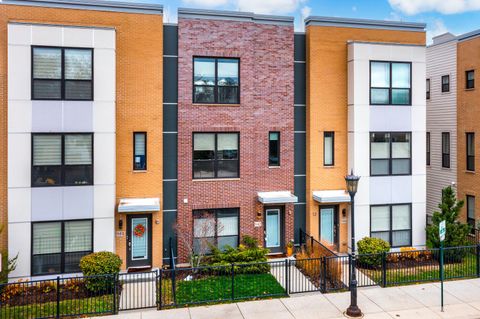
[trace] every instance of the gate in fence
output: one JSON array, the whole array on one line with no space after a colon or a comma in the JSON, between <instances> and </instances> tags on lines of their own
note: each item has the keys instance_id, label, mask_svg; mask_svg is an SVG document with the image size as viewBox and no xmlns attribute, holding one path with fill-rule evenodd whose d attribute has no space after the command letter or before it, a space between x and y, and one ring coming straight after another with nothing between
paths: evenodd
<instances>
[{"instance_id":1,"label":"gate in fence","mask_svg":"<svg viewBox=\"0 0 480 319\"><path fill-rule=\"evenodd\" d=\"M128 273L120 274L118 277L120 289L118 304L119 311L157 307L158 284L159 280L159 271L149 271L151 272Z\"/></svg>"}]
</instances>

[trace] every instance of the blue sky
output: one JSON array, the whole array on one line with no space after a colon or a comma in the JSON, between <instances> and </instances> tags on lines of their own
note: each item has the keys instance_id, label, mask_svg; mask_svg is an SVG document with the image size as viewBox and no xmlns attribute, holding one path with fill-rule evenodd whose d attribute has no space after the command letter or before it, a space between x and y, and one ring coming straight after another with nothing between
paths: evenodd
<instances>
[{"instance_id":1,"label":"blue sky","mask_svg":"<svg viewBox=\"0 0 480 319\"><path fill-rule=\"evenodd\" d=\"M288 15L295 16L296 28L300 32L303 28L302 21L305 16L311 15L377 19L382 20L396 20L420 22L427 23L428 38L448 31L457 34L468 32L480 28L480 0L162 0L122 0L133 2L159 3L164 5L166 21L171 22L176 22L176 8L181 7L219 9L247 11L258 13Z\"/></svg>"}]
</instances>

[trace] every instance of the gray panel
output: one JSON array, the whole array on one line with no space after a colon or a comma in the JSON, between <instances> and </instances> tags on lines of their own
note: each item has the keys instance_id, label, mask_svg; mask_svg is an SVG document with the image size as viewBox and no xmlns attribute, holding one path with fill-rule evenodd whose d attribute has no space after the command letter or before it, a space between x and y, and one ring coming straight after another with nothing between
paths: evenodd
<instances>
[{"instance_id":1,"label":"gray panel","mask_svg":"<svg viewBox=\"0 0 480 319\"><path fill-rule=\"evenodd\" d=\"M32 101L32 132L61 132L63 128L62 121L62 101Z\"/></svg>"},{"instance_id":2,"label":"gray panel","mask_svg":"<svg viewBox=\"0 0 480 319\"><path fill-rule=\"evenodd\" d=\"M163 184L163 203L164 201L163 209L166 210L173 210L177 208L177 182L175 181L164 181Z\"/></svg>"},{"instance_id":3,"label":"gray panel","mask_svg":"<svg viewBox=\"0 0 480 319\"><path fill-rule=\"evenodd\" d=\"M295 194L298 198L298 202L303 203L301 202L306 202L306 177L304 176L295 176L294 179Z\"/></svg>"},{"instance_id":4,"label":"gray panel","mask_svg":"<svg viewBox=\"0 0 480 319\"><path fill-rule=\"evenodd\" d=\"M55 220L61 220L63 215L63 187L42 187L40 188L32 188L32 207L31 211L32 217L32 221Z\"/></svg>"},{"instance_id":5,"label":"gray panel","mask_svg":"<svg viewBox=\"0 0 480 319\"><path fill-rule=\"evenodd\" d=\"M165 104L163 108L163 128L164 132L177 132L177 124L178 118L177 105L175 104Z\"/></svg>"},{"instance_id":6,"label":"gray panel","mask_svg":"<svg viewBox=\"0 0 480 319\"><path fill-rule=\"evenodd\" d=\"M163 38L164 44L164 55L178 55L178 26L176 25L165 25L164 28Z\"/></svg>"},{"instance_id":7,"label":"gray panel","mask_svg":"<svg viewBox=\"0 0 480 319\"><path fill-rule=\"evenodd\" d=\"M170 237L172 240L172 246L174 251L174 255L177 256L177 241L175 229L176 222L177 216L177 211L171 211L165 212L164 210L163 215L163 255L164 263L168 262L170 258Z\"/></svg>"},{"instance_id":8,"label":"gray panel","mask_svg":"<svg viewBox=\"0 0 480 319\"><path fill-rule=\"evenodd\" d=\"M302 204L303 205L295 205L294 208L294 237L295 243L299 243L299 232L301 228L304 232L306 229L306 205Z\"/></svg>"},{"instance_id":9,"label":"gray panel","mask_svg":"<svg viewBox=\"0 0 480 319\"><path fill-rule=\"evenodd\" d=\"M294 174L297 175L306 174L306 134L304 133L295 133L294 136Z\"/></svg>"},{"instance_id":10,"label":"gray panel","mask_svg":"<svg viewBox=\"0 0 480 319\"><path fill-rule=\"evenodd\" d=\"M93 102L81 102L65 101L63 107L63 132L93 132Z\"/></svg>"},{"instance_id":11,"label":"gray panel","mask_svg":"<svg viewBox=\"0 0 480 319\"><path fill-rule=\"evenodd\" d=\"M298 105L294 107L294 131L306 131L306 107L302 105Z\"/></svg>"},{"instance_id":12,"label":"gray panel","mask_svg":"<svg viewBox=\"0 0 480 319\"><path fill-rule=\"evenodd\" d=\"M294 37L294 60L297 61L306 61L306 49L305 38L305 34L295 34Z\"/></svg>"},{"instance_id":13,"label":"gray panel","mask_svg":"<svg viewBox=\"0 0 480 319\"><path fill-rule=\"evenodd\" d=\"M164 103L177 103L178 99L178 82L177 61L177 57L164 57L164 69L163 67L164 75L164 90L163 97Z\"/></svg>"},{"instance_id":14,"label":"gray panel","mask_svg":"<svg viewBox=\"0 0 480 319\"><path fill-rule=\"evenodd\" d=\"M411 131L412 123L412 114L411 116L412 108L410 107L397 107L393 108L390 106L370 106L370 131L379 131L377 132L386 131L390 132L397 131L403 131L401 132Z\"/></svg>"},{"instance_id":15,"label":"gray panel","mask_svg":"<svg viewBox=\"0 0 480 319\"><path fill-rule=\"evenodd\" d=\"M305 104L306 102L306 64L304 63L295 63L294 66L294 104Z\"/></svg>"},{"instance_id":16,"label":"gray panel","mask_svg":"<svg viewBox=\"0 0 480 319\"><path fill-rule=\"evenodd\" d=\"M177 179L177 134L163 134L163 157L164 155L163 171L164 179Z\"/></svg>"},{"instance_id":17,"label":"gray panel","mask_svg":"<svg viewBox=\"0 0 480 319\"><path fill-rule=\"evenodd\" d=\"M63 219L76 219L93 218L94 196L93 186L80 186L76 187L65 187L63 193Z\"/></svg>"}]
</instances>

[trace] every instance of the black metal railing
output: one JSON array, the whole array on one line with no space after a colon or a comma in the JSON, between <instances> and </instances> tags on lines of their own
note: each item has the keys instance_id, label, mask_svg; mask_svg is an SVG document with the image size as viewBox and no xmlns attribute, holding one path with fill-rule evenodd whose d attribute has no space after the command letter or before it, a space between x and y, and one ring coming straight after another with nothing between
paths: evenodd
<instances>
[{"instance_id":1,"label":"black metal railing","mask_svg":"<svg viewBox=\"0 0 480 319\"><path fill-rule=\"evenodd\" d=\"M334 247L328 247L324 244L317 240L312 236L308 234L301 229L299 229L300 237L299 235L300 241L300 247L304 249L313 257L330 257L337 256L337 254L332 248Z\"/></svg>"}]
</instances>

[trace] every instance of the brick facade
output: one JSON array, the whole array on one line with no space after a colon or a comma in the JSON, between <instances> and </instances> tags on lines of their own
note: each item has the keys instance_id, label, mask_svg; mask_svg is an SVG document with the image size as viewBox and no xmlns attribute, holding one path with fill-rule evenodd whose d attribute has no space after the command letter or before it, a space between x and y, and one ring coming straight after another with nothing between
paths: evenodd
<instances>
[{"instance_id":1,"label":"brick facade","mask_svg":"<svg viewBox=\"0 0 480 319\"><path fill-rule=\"evenodd\" d=\"M178 232L192 233L192 210L208 208L240 208L240 235L254 235L262 244L264 240L263 229L263 217L256 218L263 215L263 206L257 202L257 191L294 191L293 165L294 161L294 145L293 122L294 118L293 97L293 25L278 25L260 24L252 22L194 19L179 17L178 25L179 39L178 73L179 77L178 102ZM229 106L221 105L192 105L193 56L228 57L236 57L240 59L240 105ZM240 178L219 180L192 180L192 132L240 132ZM277 168L268 168L268 131L281 131L281 166ZM285 208L285 243L293 238L293 204L287 204ZM179 238L178 254L182 261L188 254L186 247ZM262 221L262 227L254 227L254 221Z\"/></svg>"}]
</instances>

